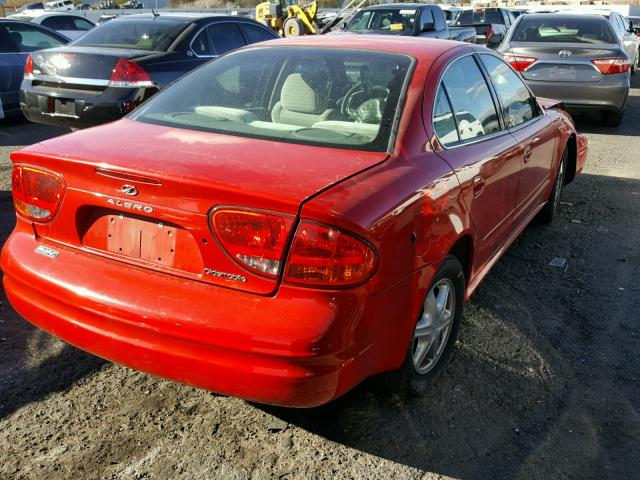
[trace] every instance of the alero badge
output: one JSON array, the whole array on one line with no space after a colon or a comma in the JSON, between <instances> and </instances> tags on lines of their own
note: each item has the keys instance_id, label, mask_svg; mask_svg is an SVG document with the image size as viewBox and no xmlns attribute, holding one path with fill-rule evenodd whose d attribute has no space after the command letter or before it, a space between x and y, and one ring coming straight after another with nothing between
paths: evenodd
<instances>
[{"instance_id":1,"label":"alero badge","mask_svg":"<svg viewBox=\"0 0 640 480\"><path fill-rule=\"evenodd\" d=\"M118 207L147 213L151 213L155 210L150 206L144 205L132 202L124 201L117 199L110 198L105 202L111 206Z\"/></svg>"}]
</instances>

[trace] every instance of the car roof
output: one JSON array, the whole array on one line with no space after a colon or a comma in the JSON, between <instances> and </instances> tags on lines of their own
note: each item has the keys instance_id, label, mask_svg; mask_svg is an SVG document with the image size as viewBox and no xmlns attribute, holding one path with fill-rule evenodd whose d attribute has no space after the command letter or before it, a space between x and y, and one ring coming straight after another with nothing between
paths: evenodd
<instances>
[{"instance_id":1,"label":"car roof","mask_svg":"<svg viewBox=\"0 0 640 480\"><path fill-rule=\"evenodd\" d=\"M560 11L555 13L563 13L575 15L601 16L605 17L609 17L613 12L612 10L602 9L583 9L579 10L574 10Z\"/></svg>"},{"instance_id":2,"label":"car roof","mask_svg":"<svg viewBox=\"0 0 640 480\"><path fill-rule=\"evenodd\" d=\"M420 37L355 34L344 34L291 37L266 41L254 44L253 48L258 48L266 46L274 47L283 46L320 47L336 49L350 49L379 51L409 55L419 59L425 57L433 59L452 49L465 46L471 48L486 50L486 47L475 47L471 44L448 40Z\"/></svg>"},{"instance_id":3,"label":"car roof","mask_svg":"<svg viewBox=\"0 0 640 480\"><path fill-rule=\"evenodd\" d=\"M208 18L220 18L224 17L236 19L240 17L213 13L209 14L203 13L173 12L162 13L161 11L157 13L142 13L127 15L120 15L117 19L146 19L151 20L156 19L182 21L195 21Z\"/></svg>"},{"instance_id":4,"label":"car roof","mask_svg":"<svg viewBox=\"0 0 640 480\"><path fill-rule=\"evenodd\" d=\"M432 6L425 3L387 3L385 4L381 4L369 6L363 9L369 10L382 9L391 9L389 8L398 9L414 9L423 8L427 6Z\"/></svg>"}]
</instances>

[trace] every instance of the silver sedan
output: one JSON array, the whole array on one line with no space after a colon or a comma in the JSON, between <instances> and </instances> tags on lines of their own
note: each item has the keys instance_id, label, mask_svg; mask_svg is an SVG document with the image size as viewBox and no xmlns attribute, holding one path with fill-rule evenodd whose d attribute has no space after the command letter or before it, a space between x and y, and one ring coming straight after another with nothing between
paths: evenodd
<instances>
[{"instance_id":1,"label":"silver sedan","mask_svg":"<svg viewBox=\"0 0 640 480\"><path fill-rule=\"evenodd\" d=\"M618 126L622 121L630 84L631 67L632 63L607 19L601 16L555 13L551 14L529 14L519 17L497 50L522 76L535 95L563 101L570 112L602 111L604 122L610 126Z\"/></svg>"}]
</instances>

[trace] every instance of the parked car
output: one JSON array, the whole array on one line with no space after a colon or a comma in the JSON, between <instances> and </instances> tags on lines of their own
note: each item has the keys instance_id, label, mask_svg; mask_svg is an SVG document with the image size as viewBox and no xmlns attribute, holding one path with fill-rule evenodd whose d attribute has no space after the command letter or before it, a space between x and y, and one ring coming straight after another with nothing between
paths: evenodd
<instances>
[{"instance_id":1,"label":"parked car","mask_svg":"<svg viewBox=\"0 0 640 480\"><path fill-rule=\"evenodd\" d=\"M509 29L515 20L513 15L507 8L476 8L463 10L459 15L456 21L456 26L463 27L473 27L476 32L476 42L480 44L485 44L489 47L495 49L501 42Z\"/></svg>"},{"instance_id":2,"label":"parked car","mask_svg":"<svg viewBox=\"0 0 640 480\"><path fill-rule=\"evenodd\" d=\"M552 14L528 14L518 19L498 50L521 75L536 95L562 100L570 111L576 113L591 111L603 112L603 121L610 126L618 126L622 121L630 84L630 72L631 64L610 23L602 16L556 13Z\"/></svg>"},{"instance_id":3,"label":"parked car","mask_svg":"<svg viewBox=\"0 0 640 480\"><path fill-rule=\"evenodd\" d=\"M444 369L454 348L465 302L498 259L535 216L549 223L558 211L563 186L579 173L586 161L587 139L576 132L570 117L554 100L536 99L509 65L485 47L441 40L403 37L328 35L279 40L235 51L188 74L121 121L48 140L13 154L13 192L18 215L16 228L4 245L1 260L6 294L19 315L81 349L141 370L225 394L273 404L310 407L333 400L370 375L386 372L384 383L399 393L423 393Z\"/></svg>"},{"instance_id":4,"label":"parked car","mask_svg":"<svg viewBox=\"0 0 640 480\"><path fill-rule=\"evenodd\" d=\"M12 18L28 21L47 27L59 33L72 40L77 38L82 35L87 31L95 27L95 24L83 16L62 12L44 12L37 16L12 16Z\"/></svg>"},{"instance_id":5,"label":"parked car","mask_svg":"<svg viewBox=\"0 0 640 480\"><path fill-rule=\"evenodd\" d=\"M82 128L96 125L120 118L159 90L187 72L213 58L241 46L278 37L274 32L253 20L236 17L193 14L156 14L123 15L90 31L68 46L34 53L26 71L21 91L21 107L24 114L31 121L74 128Z\"/></svg>"},{"instance_id":6,"label":"parked car","mask_svg":"<svg viewBox=\"0 0 640 480\"><path fill-rule=\"evenodd\" d=\"M438 5L419 3L396 3L371 6L363 9L358 12L343 30L345 33L366 34L380 34L440 38L471 42L475 44L475 30L471 28L448 27L443 11Z\"/></svg>"},{"instance_id":7,"label":"parked car","mask_svg":"<svg viewBox=\"0 0 640 480\"><path fill-rule=\"evenodd\" d=\"M629 20L625 17L617 12L604 9L598 9L588 10L583 10L569 11L566 13L573 13L579 15L585 15L600 16L606 18L610 23L621 46L631 61L631 67L632 75L637 70L640 60L640 40L636 35Z\"/></svg>"},{"instance_id":8,"label":"parked car","mask_svg":"<svg viewBox=\"0 0 640 480\"><path fill-rule=\"evenodd\" d=\"M56 11L70 11L75 9L75 3L71 0L58 0L45 3L45 9L51 11L55 10Z\"/></svg>"},{"instance_id":9,"label":"parked car","mask_svg":"<svg viewBox=\"0 0 640 480\"><path fill-rule=\"evenodd\" d=\"M66 44L69 39L45 27L22 21L10 19L0 19L0 118L9 115L20 113L19 98L19 91L22 80L25 63L30 53L39 49L59 46Z\"/></svg>"}]
</instances>

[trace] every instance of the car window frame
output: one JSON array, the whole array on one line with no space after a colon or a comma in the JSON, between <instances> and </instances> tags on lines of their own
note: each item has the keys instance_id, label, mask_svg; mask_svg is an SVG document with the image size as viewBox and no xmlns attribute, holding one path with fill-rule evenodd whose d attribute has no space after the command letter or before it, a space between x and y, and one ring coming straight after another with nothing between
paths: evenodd
<instances>
[{"instance_id":1,"label":"car window frame","mask_svg":"<svg viewBox=\"0 0 640 480\"><path fill-rule=\"evenodd\" d=\"M502 124L506 131L510 132L514 132L526 127L534 123L544 116L544 110L539 105L536 97L519 73L514 70L503 58L491 52L479 52L477 55L480 67L495 93L496 99L500 107L499 115L502 120ZM520 80L527 90L533 101L532 108L535 108L537 114L531 119L513 127L507 127L506 120L506 110L501 100L496 87L491 79L489 72L487 68L482 61L482 56L490 56L497 59L509 67Z\"/></svg>"},{"instance_id":2,"label":"car window frame","mask_svg":"<svg viewBox=\"0 0 640 480\"><path fill-rule=\"evenodd\" d=\"M435 104L435 94L433 97L432 106L430 111L432 132L436 137L441 147L445 150L450 150L464 146L483 142L495 139L502 136L511 134L511 130L507 129L503 115L501 106L498 102L498 98L493 85L488 76L476 51L457 56L446 66L440 74L436 84L435 93L442 85L445 92L450 107L455 119L455 111L448 92L443 82L443 77L451 66L456 62L470 56L476 64L488 88L498 119L500 130L492 133L452 143L445 146L437 134L435 128L434 116ZM457 120L455 120L456 127L457 130ZM458 130L458 135L460 139L460 133Z\"/></svg>"},{"instance_id":3,"label":"car window frame","mask_svg":"<svg viewBox=\"0 0 640 480\"><path fill-rule=\"evenodd\" d=\"M230 20L226 20L224 21L218 21L210 22L200 28L189 43L187 51L197 58L217 58L229 52L225 52L221 54L216 53L209 55L199 55L193 50L192 46L197 37L204 31L211 27L226 24L232 24L236 26L245 42L243 46L237 47L240 48L261 42L249 43L247 37L240 26L243 23L249 23ZM207 42L211 51L215 51L215 45L209 34L208 30L206 33L207 38Z\"/></svg>"}]
</instances>

